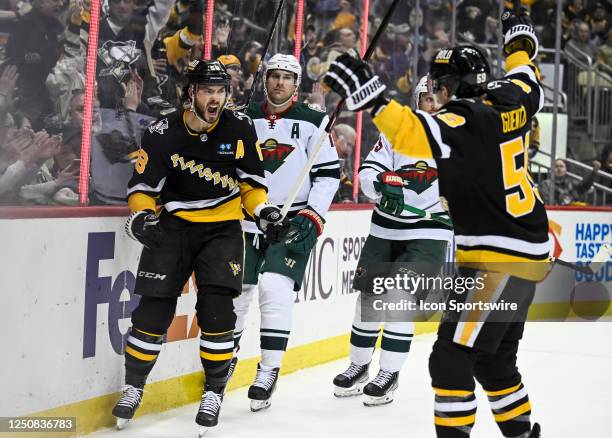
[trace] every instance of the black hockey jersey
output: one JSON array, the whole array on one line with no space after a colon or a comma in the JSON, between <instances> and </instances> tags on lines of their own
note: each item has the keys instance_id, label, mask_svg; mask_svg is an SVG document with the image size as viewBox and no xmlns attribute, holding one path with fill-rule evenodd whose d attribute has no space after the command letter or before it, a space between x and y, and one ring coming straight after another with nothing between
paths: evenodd
<instances>
[{"instance_id":1,"label":"black hockey jersey","mask_svg":"<svg viewBox=\"0 0 612 438\"><path fill-rule=\"evenodd\" d=\"M529 143L530 120L542 107L544 98L535 69L523 51L507 57L508 72L503 79L490 82L484 99L455 99L446 104L439 113L432 116L420 111L415 113L393 101L374 118L374 123L389 140L396 151L410 155L436 159L439 173L439 189L443 203L447 204L454 225L457 248L456 258L459 263L548 261L549 248L548 223L544 206L528 172L527 151ZM524 264L508 263L508 272L524 278L538 280L544 276L548 267L548 263Z\"/></svg>"},{"instance_id":2,"label":"black hockey jersey","mask_svg":"<svg viewBox=\"0 0 612 438\"><path fill-rule=\"evenodd\" d=\"M256 206L266 201L266 187L261 153L252 119L244 114L225 109L214 125L204 132L197 133L190 130L186 122L186 111L181 111L153 123L144 133L132 177L128 184L128 202L132 210L140 210L154 207L153 197L161 197L161 203L167 211L186 220L196 222L207 222L243 219L242 204L251 215Z\"/></svg>"}]
</instances>

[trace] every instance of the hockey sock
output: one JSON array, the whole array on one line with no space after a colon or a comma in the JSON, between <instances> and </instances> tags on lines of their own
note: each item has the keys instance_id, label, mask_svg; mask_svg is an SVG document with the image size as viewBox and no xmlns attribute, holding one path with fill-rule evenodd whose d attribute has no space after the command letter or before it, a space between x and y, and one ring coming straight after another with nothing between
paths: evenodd
<instances>
[{"instance_id":1,"label":"hockey sock","mask_svg":"<svg viewBox=\"0 0 612 438\"><path fill-rule=\"evenodd\" d=\"M360 365L365 365L371 362L376 342L380 332L380 322L361 322L361 294L357 297L356 304L355 313L351 330L350 343L350 358L351 362Z\"/></svg>"},{"instance_id":2,"label":"hockey sock","mask_svg":"<svg viewBox=\"0 0 612 438\"><path fill-rule=\"evenodd\" d=\"M477 404L475 396L472 391L457 390L452 390L440 388L434 388L435 394L434 423L435 421L436 434L438 438L462 438L469 437L472 428L475 422Z\"/></svg>"},{"instance_id":3,"label":"hockey sock","mask_svg":"<svg viewBox=\"0 0 612 438\"><path fill-rule=\"evenodd\" d=\"M400 371L406 359L411 346L414 330L414 322L389 322L385 324L382 336L381 347L380 368L385 371L394 372Z\"/></svg>"},{"instance_id":4,"label":"hockey sock","mask_svg":"<svg viewBox=\"0 0 612 438\"><path fill-rule=\"evenodd\" d=\"M234 332L234 344L235 352L238 352L239 344L244 329L249 308L251 302L258 286L243 284L242 293L236 298L233 301L234 311L236 315L236 322Z\"/></svg>"},{"instance_id":5,"label":"hockey sock","mask_svg":"<svg viewBox=\"0 0 612 438\"><path fill-rule=\"evenodd\" d=\"M517 437L531 430L530 415L531 411L531 407L528 395L526 389L521 382L519 384L505 389L494 391L489 391L485 389L495 420L502 433L506 437Z\"/></svg>"},{"instance_id":6,"label":"hockey sock","mask_svg":"<svg viewBox=\"0 0 612 438\"><path fill-rule=\"evenodd\" d=\"M196 305L198 322L201 330L200 345L200 356L206 379L206 386L216 387L215 392L222 391L227 381L228 369L233 356L234 344L234 338L233 333L236 321L236 316L233 309L232 289L214 286L205 286L200 288Z\"/></svg>"},{"instance_id":7,"label":"hockey sock","mask_svg":"<svg viewBox=\"0 0 612 438\"><path fill-rule=\"evenodd\" d=\"M277 273L265 272L260 277L260 294L259 301L261 316L260 341L261 349L261 365L270 369L280 367L283 355L286 350L292 323L292 313L295 294L293 290L294 282L291 278Z\"/></svg>"},{"instance_id":8,"label":"hockey sock","mask_svg":"<svg viewBox=\"0 0 612 438\"><path fill-rule=\"evenodd\" d=\"M144 386L147 377L154 365L161 350L163 335L146 332L132 326L125 349L126 384L141 388Z\"/></svg>"},{"instance_id":9,"label":"hockey sock","mask_svg":"<svg viewBox=\"0 0 612 438\"><path fill-rule=\"evenodd\" d=\"M205 372L207 386L224 387L227 380L228 368L230 364L233 354L234 343L233 338L233 331L226 331L228 332L216 333L201 332L200 341L200 354L201 362Z\"/></svg>"}]
</instances>

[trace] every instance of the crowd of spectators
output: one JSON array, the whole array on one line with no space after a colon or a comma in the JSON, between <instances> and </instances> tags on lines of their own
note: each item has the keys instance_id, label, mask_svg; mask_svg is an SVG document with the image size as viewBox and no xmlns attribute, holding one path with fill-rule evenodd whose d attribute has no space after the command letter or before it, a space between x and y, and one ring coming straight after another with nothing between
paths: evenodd
<instances>
[{"instance_id":1,"label":"crowd of spectators","mask_svg":"<svg viewBox=\"0 0 612 438\"><path fill-rule=\"evenodd\" d=\"M85 89L85 76L91 0L0 0L0 205L60 204L77 205ZM102 0L96 61L95 100L91 134L90 204L125 204L125 187L132 170L132 161L142 133L151 121L182 106L185 83L183 72L190 60L202 56L204 48L204 19L206 0ZM391 96L403 103L412 104L413 85L426 70L435 51L451 45L451 0L421 0L418 13L409 0L397 9L372 58L375 70L387 85ZM299 99L332 111L338 100L323 90L319 82L331 62L344 52L359 56L362 36L363 0L306 0L300 56L303 72ZM232 79L233 104L239 106L246 101L262 57L262 51L278 1L272 0L216 0L212 38L212 56L224 62ZM610 64L612 56L611 1L570 0L564 7L564 43L589 53L600 62ZM458 42L497 43L497 17L500 9L496 0L459 0L456 30ZM353 202L355 115L344 112L333 135L343 164L343 181L336 201ZM277 52L293 53L295 42L295 2L288 2L267 56ZM550 28L555 6L555 0L529 0L522 2L530 8L545 47L550 47ZM369 33L370 38L393 0L370 0ZM378 136L368 117L364 117L360 154L363 159ZM254 88L254 100L262 98L261 80Z\"/></svg>"}]
</instances>

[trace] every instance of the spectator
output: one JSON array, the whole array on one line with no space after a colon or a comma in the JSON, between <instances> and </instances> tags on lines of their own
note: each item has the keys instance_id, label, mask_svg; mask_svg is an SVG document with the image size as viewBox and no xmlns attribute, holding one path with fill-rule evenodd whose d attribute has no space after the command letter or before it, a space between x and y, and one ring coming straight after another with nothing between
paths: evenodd
<instances>
[{"instance_id":1,"label":"spectator","mask_svg":"<svg viewBox=\"0 0 612 438\"><path fill-rule=\"evenodd\" d=\"M589 27L587 23L583 21L577 22L571 38L566 46L566 50L581 60L584 59L584 55L589 56L593 62L597 59L598 49L596 44L591 39L591 35Z\"/></svg>"},{"instance_id":2,"label":"spectator","mask_svg":"<svg viewBox=\"0 0 612 438\"><path fill-rule=\"evenodd\" d=\"M485 32L485 23L486 17L480 8L480 2L471 0L471 1L465 2L459 10L457 16L457 30L466 40L478 43L483 43L486 37Z\"/></svg>"},{"instance_id":3,"label":"spectator","mask_svg":"<svg viewBox=\"0 0 612 438\"><path fill-rule=\"evenodd\" d=\"M340 0L339 4L340 10L336 16L334 20L332 25L332 29L336 29L345 28L351 29L355 27L356 21L356 17L353 13L353 2L348 0Z\"/></svg>"},{"instance_id":4,"label":"spectator","mask_svg":"<svg viewBox=\"0 0 612 438\"><path fill-rule=\"evenodd\" d=\"M3 0L0 7L0 24L5 25L10 24L15 22L25 15L31 11L32 7L31 3L29 1L19 0Z\"/></svg>"},{"instance_id":5,"label":"spectator","mask_svg":"<svg viewBox=\"0 0 612 438\"><path fill-rule=\"evenodd\" d=\"M604 6L602 2L597 2L594 6L591 13L591 18L589 19L589 23L591 30L592 35L598 45L606 41L606 35L610 27L610 23Z\"/></svg>"},{"instance_id":6,"label":"spectator","mask_svg":"<svg viewBox=\"0 0 612 438\"><path fill-rule=\"evenodd\" d=\"M301 52L300 62L303 68L302 83L302 90L308 90L312 89L313 84L317 82L321 75L321 56L323 49L319 44L318 36L314 25L308 25L305 30L304 40L304 45Z\"/></svg>"},{"instance_id":7,"label":"spectator","mask_svg":"<svg viewBox=\"0 0 612 438\"><path fill-rule=\"evenodd\" d=\"M33 0L33 10L20 18L9 34L6 50L9 63L16 65L19 73L19 79L17 84L19 100L18 109L27 116L35 128L40 129L43 125L43 118L54 110L45 83L48 75L57 62L61 50L60 37L64 30L64 26L60 23L60 16L64 10L64 2L60 0Z\"/></svg>"},{"instance_id":8,"label":"spectator","mask_svg":"<svg viewBox=\"0 0 612 438\"><path fill-rule=\"evenodd\" d=\"M353 202L353 164L352 159L356 136L355 130L350 126L346 124L338 124L333 127L331 135L333 143L337 151L340 161L340 186L334 198L334 202L348 203Z\"/></svg>"},{"instance_id":9,"label":"spectator","mask_svg":"<svg viewBox=\"0 0 612 438\"><path fill-rule=\"evenodd\" d=\"M239 59L233 54L222 55L217 58L225 67L230 77L231 97L231 104L236 107L238 107L244 104L246 100L246 93L250 89L254 79L251 74L245 82L243 74L243 70Z\"/></svg>"},{"instance_id":10,"label":"spectator","mask_svg":"<svg viewBox=\"0 0 612 438\"><path fill-rule=\"evenodd\" d=\"M538 34L542 47L549 48L555 48L555 44L556 8L556 0L544 0L536 2L533 6L531 16L533 20L535 28Z\"/></svg>"},{"instance_id":11,"label":"spectator","mask_svg":"<svg viewBox=\"0 0 612 438\"><path fill-rule=\"evenodd\" d=\"M599 47L598 57L598 61L603 64L608 65L606 66L612 67L612 28L608 29L606 41Z\"/></svg>"},{"instance_id":12,"label":"spectator","mask_svg":"<svg viewBox=\"0 0 612 438\"><path fill-rule=\"evenodd\" d=\"M587 175L579 183L567 175L567 169L565 161L561 159L556 159L554 172L555 172L553 205L569 205L581 201L584 195L591 187L594 181L595 177L601 166L600 161L593 161L593 171ZM553 189L550 178L539 183L538 187L541 197L546 204L550 204L550 194Z\"/></svg>"},{"instance_id":13,"label":"spectator","mask_svg":"<svg viewBox=\"0 0 612 438\"><path fill-rule=\"evenodd\" d=\"M588 16L588 12L584 5L583 0L569 0L563 9L562 24L564 32L567 36L571 36L571 30L572 24L575 20L580 21L587 21L589 17Z\"/></svg>"},{"instance_id":14,"label":"spectator","mask_svg":"<svg viewBox=\"0 0 612 438\"><path fill-rule=\"evenodd\" d=\"M331 31L328 35L332 42L329 46L330 48L325 61L329 64L332 62L343 53L348 53L352 56L359 57L359 52L357 48L357 36L353 30L348 28L340 28Z\"/></svg>"},{"instance_id":15,"label":"spectator","mask_svg":"<svg viewBox=\"0 0 612 438\"><path fill-rule=\"evenodd\" d=\"M533 116L531 120L530 142L528 148L528 158L531 159L536 155L539 150L540 146L540 129L539 122L536 116Z\"/></svg>"}]
</instances>

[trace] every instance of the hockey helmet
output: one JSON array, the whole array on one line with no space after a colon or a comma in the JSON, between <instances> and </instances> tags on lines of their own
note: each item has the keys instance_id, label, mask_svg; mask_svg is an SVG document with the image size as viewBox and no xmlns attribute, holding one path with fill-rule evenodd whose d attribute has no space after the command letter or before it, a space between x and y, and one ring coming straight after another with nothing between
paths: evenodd
<instances>
[{"instance_id":1,"label":"hockey helmet","mask_svg":"<svg viewBox=\"0 0 612 438\"><path fill-rule=\"evenodd\" d=\"M414 94L415 102L418 104L422 94L427 93L431 92L430 91L428 87L428 76L426 75L422 77L421 77L415 88Z\"/></svg>"},{"instance_id":2,"label":"hockey helmet","mask_svg":"<svg viewBox=\"0 0 612 438\"><path fill-rule=\"evenodd\" d=\"M190 84L200 84L223 85L225 86L227 91L229 92L230 77L226 70L225 66L219 60L193 60L188 65L186 73L187 78Z\"/></svg>"},{"instance_id":3,"label":"hockey helmet","mask_svg":"<svg viewBox=\"0 0 612 438\"><path fill-rule=\"evenodd\" d=\"M301 66L295 56L288 54L280 54L280 53L271 57L266 66L263 83L264 87L264 92L269 104L275 106L282 106L291 100L297 93L301 82L302 70ZM295 77L294 83L296 88L292 96L291 96L285 101L279 104L275 104L268 99L268 95L266 83L269 72L273 70L278 70L287 71L293 73Z\"/></svg>"},{"instance_id":4,"label":"hockey helmet","mask_svg":"<svg viewBox=\"0 0 612 438\"><path fill-rule=\"evenodd\" d=\"M490 79L490 70L488 62L483 53L475 47L471 46L459 46L452 48L439 50L431 61L429 75L431 79L433 92L437 92L443 84L449 89L451 96L455 96L459 98L465 98L478 96L484 93L487 83Z\"/></svg>"}]
</instances>

